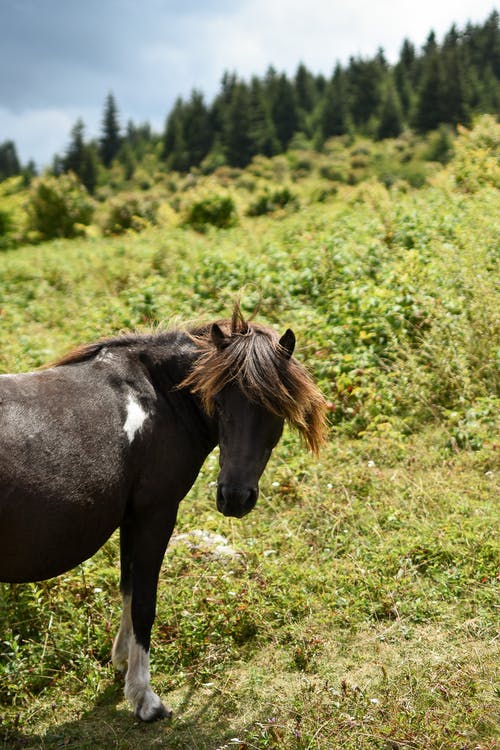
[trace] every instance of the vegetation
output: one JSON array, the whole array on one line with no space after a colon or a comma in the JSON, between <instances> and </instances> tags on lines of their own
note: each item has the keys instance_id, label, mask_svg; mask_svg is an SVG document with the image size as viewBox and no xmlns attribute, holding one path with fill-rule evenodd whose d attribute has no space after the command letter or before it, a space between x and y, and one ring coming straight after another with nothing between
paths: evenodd
<instances>
[{"instance_id":1,"label":"vegetation","mask_svg":"<svg viewBox=\"0 0 500 750\"><path fill-rule=\"evenodd\" d=\"M214 226L220 228L229 228L237 223L237 217L235 203L231 196L225 195L214 194L196 200L188 207L185 221L186 225L190 226L199 231L205 231L208 226Z\"/></svg>"},{"instance_id":2,"label":"vegetation","mask_svg":"<svg viewBox=\"0 0 500 750\"><path fill-rule=\"evenodd\" d=\"M76 237L81 231L83 226L90 224L93 215L94 205L87 192L72 172L58 178L50 176L39 177L33 181L29 192L27 204L28 232L33 232L32 236L36 239L46 240L58 237Z\"/></svg>"},{"instance_id":3,"label":"vegetation","mask_svg":"<svg viewBox=\"0 0 500 750\"><path fill-rule=\"evenodd\" d=\"M330 401L330 442L318 462L307 456L294 434L286 431L264 475L258 508L242 523L218 515L213 504L218 454L212 454L181 510L175 538L164 563L153 642L153 683L175 710L173 724L139 725L128 710L108 659L118 622L119 604L116 536L91 560L62 577L42 583L0 587L0 747L16 748L177 748L185 750L373 750L492 750L496 746L498 546L493 532L498 524L498 238L500 234L500 127L493 117L484 117L454 138L440 128L425 138L408 133L376 143L360 136L332 136L318 155L297 142L285 155L255 157L244 170L221 166L209 175L143 172L144 196L158 196L156 216L116 237L102 237L112 192L97 194L96 213L84 236L22 246L26 191L21 177L12 177L0 186L7 215L0 265L0 367L3 372L34 369L77 344L127 328L148 329L170 319L216 318L228 314L233 296L243 289L247 312L260 302L259 317L280 328L293 327L298 337L300 359L308 365ZM230 197L239 222L225 229L203 223L203 233L185 221L191 206ZM272 202L272 212L248 210L264 196ZM122 185L126 174L111 167L110 176Z\"/></svg>"}]
</instances>

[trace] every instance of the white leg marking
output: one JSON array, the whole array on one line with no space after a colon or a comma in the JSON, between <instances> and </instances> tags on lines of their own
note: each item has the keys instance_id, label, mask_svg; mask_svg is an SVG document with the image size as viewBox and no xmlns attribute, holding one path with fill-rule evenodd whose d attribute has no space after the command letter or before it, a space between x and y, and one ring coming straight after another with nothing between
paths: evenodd
<instances>
[{"instance_id":1,"label":"white leg marking","mask_svg":"<svg viewBox=\"0 0 500 750\"><path fill-rule=\"evenodd\" d=\"M150 686L149 653L137 643L135 636L131 636L129 646L128 669L125 684L125 697L131 702L136 717L144 721L150 721L160 718L167 718L171 716L171 711L164 706L159 697L152 690Z\"/></svg>"},{"instance_id":2,"label":"white leg marking","mask_svg":"<svg viewBox=\"0 0 500 750\"><path fill-rule=\"evenodd\" d=\"M123 426L123 429L127 435L130 444L133 440L137 432L140 431L148 415L144 410L140 404L130 392L127 397L127 403L126 420Z\"/></svg>"},{"instance_id":3,"label":"white leg marking","mask_svg":"<svg viewBox=\"0 0 500 750\"><path fill-rule=\"evenodd\" d=\"M115 669L120 672L125 673L127 668L129 649L129 644L132 631L131 608L131 596L126 594L123 598L123 605L120 626L116 637L113 644L112 653L112 662Z\"/></svg>"}]
</instances>

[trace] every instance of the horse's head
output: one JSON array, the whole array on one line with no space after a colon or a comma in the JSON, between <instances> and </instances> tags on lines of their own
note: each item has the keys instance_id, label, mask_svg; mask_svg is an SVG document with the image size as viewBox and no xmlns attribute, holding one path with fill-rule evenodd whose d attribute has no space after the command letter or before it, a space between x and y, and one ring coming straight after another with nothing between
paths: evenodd
<instances>
[{"instance_id":1,"label":"horse's head","mask_svg":"<svg viewBox=\"0 0 500 750\"><path fill-rule=\"evenodd\" d=\"M220 473L218 478L217 507L224 515L242 517L253 509L257 500L259 479L275 446L280 438L285 420L296 427L313 451L317 451L324 439L325 427L325 401L306 371L292 356L295 345L295 336L289 328L280 339L273 329L255 323L247 324L236 304L232 320L213 324L195 332L193 337L201 351L188 375L181 384L200 396L205 411L216 421L220 448Z\"/></svg>"},{"instance_id":2,"label":"horse's head","mask_svg":"<svg viewBox=\"0 0 500 750\"><path fill-rule=\"evenodd\" d=\"M218 424L221 470L218 478L217 497L217 509L226 516L243 517L255 507L259 492L258 483L273 449L279 441L283 430L284 418L271 411L249 395L244 382L240 383L238 377L229 383L213 397ZM282 358L287 360L291 357L295 344L295 336L289 329L279 342L278 349ZM211 331L212 340L218 349L222 351L231 344L218 325L214 324ZM247 378L253 377L247 373Z\"/></svg>"},{"instance_id":3,"label":"horse's head","mask_svg":"<svg viewBox=\"0 0 500 750\"><path fill-rule=\"evenodd\" d=\"M252 510L256 503L259 491L258 483L273 449L280 439L284 423L284 419L268 411L264 407L249 400L236 383L227 385L214 399L219 431L220 459L220 470L217 489L217 509L226 516L242 517Z\"/></svg>"}]
</instances>

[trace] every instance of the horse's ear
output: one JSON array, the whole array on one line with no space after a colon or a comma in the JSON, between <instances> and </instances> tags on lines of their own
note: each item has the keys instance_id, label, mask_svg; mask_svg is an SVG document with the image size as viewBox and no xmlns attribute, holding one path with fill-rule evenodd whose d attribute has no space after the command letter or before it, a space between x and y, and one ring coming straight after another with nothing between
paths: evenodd
<instances>
[{"instance_id":1,"label":"horse's ear","mask_svg":"<svg viewBox=\"0 0 500 750\"><path fill-rule=\"evenodd\" d=\"M286 357L290 358L293 353L295 346L296 340L294 332L290 329L287 329L283 336L280 338L279 343Z\"/></svg>"},{"instance_id":2,"label":"horse's ear","mask_svg":"<svg viewBox=\"0 0 500 750\"><path fill-rule=\"evenodd\" d=\"M225 343L225 336L223 332L217 323L213 323L211 329L211 338L217 349L222 349Z\"/></svg>"}]
</instances>

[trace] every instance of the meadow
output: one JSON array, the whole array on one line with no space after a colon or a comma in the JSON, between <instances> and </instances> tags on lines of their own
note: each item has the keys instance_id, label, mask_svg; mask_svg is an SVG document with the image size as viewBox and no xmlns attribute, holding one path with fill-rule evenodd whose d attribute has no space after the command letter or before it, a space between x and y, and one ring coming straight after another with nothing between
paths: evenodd
<instances>
[{"instance_id":1,"label":"meadow","mask_svg":"<svg viewBox=\"0 0 500 750\"><path fill-rule=\"evenodd\" d=\"M6 750L112 749L245 750L492 750L497 747L500 688L498 681L498 381L499 347L498 256L500 245L500 125L487 116L457 137L451 162L416 161L401 137L377 151L369 144L333 140L320 157L299 150L273 159L257 159L244 170L218 169L213 175L172 176L146 185L143 198L159 203L154 221L139 212L127 232L109 231L110 198L97 206L95 223L78 229L79 236L29 244L6 241L0 255L0 372L32 370L76 345L128 329L149 330L172 323L228 316L234 296L241 292L244 310L282 330L293 327L298 339L297 357L309 367L329 402L329 442L317 460L309 455L294 433L286 431L264 474L257 509L242 521L220 517L215 508L216 451L209 457L192 491L182 503L174 539L164 560L152 646L152 683L174 712L173 722L141 725L130 712L109 658L119 616L118 541L116 534L95 557L59 579L24 585L0 585L0 747ZM0 195L12 218L6 238L24 221L26 195L9 183ZM215 226L228 204L229 220Z\"/></svg>"}]
</instances>

